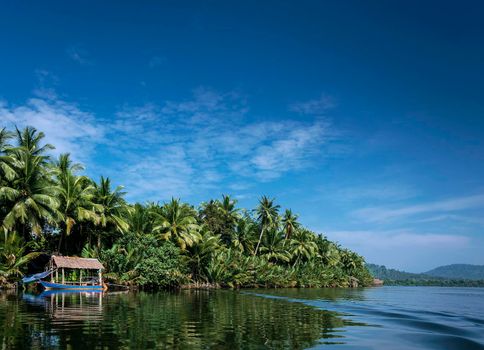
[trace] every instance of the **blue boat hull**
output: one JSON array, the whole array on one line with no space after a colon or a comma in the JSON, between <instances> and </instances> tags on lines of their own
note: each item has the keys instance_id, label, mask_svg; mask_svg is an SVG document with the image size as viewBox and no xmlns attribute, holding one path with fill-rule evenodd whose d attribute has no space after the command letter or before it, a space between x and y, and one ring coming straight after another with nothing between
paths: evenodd
<instances>
[{"instance_id":1,"label":"blue boat hull","mask_svg":"<svg viewBox=\"0 0 484 350\"><path fill-rule=\"evenodd\" d=\"M39 281L40 284L47 290L51 290L55 289L60 290L74 290L74 291L78 290L101 291L103 290L103 286L97 285L88 285L84 286L80 285L65 284L48 282L44 281Z\"/></svg>"}]
</instances>

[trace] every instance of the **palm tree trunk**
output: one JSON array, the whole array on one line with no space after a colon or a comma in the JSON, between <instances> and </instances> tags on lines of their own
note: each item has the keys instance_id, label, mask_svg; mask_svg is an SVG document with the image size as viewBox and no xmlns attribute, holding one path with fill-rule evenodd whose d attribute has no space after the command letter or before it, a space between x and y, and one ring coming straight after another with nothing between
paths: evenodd
<instances>
[{"instance_id":1,"label":"palm tree trunk","mask_svg":"<svg viewBox=\"0 0 484 350\"><path fill-rule=\"evenodd\" d=\"M62 241L64 234L64 233L62 230L61 233L58 246L58 254L60 254L61 247Z\"/></svg>"},{"instance_id":2,"label":"palm tree trunk","mask_svg":"<svg viewBox=\"0 0 484 350\"><path fill-rule=\"evenodd\" d=\"M262 236L263 238L264 228L262 228L261 231L257 246L256 245L256 249L254 253L254 256L257 255L258 250L261 242Z\"/></svg>"}]
</instances>

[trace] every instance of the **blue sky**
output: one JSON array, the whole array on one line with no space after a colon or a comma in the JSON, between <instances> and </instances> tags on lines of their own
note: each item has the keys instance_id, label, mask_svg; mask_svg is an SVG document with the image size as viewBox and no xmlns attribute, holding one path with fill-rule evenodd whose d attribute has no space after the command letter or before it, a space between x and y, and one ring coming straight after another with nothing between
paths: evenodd
<instances>
[{"instance_id":1,"label":"blue sky","mask_svg":"<svg viewBox=\"0 0 484 350\"><path fill-rule=\"evenodd\" d=\"M61 2L2 3L0 14L0 120L2 125L33 125L47 134L47 140L57 146L56 153L71 152L93 178L103 174L126 187L131 201L164 201L173 196L195 204L226 192L238 198L240 206L253 207L262 193L276 198L283 208L292 208L307 226L365 255L368 261L411 271L423 271L442 264L455 263L484 264L484 24L484 5L480 2L359 1L227 2L146 1L137 3L119 2L84 2L77 4Z\"/></svg>"}]
</instances>

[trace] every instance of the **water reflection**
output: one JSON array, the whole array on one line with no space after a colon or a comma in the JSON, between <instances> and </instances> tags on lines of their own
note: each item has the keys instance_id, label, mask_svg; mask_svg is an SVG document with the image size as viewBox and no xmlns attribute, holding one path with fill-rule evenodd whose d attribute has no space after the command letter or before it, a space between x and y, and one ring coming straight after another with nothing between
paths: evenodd
<instances>
[{"instance_id":1,"label":"water reflection","mask_svg":"<svg viewBox=\"0 0 484 350\"><path fill-rule=\"evenodd\" d=\"M45 315L52 319L53 323L58 322L65 325L68 321L74 322L81 321L101 321L103 317L102 303L103 297L102 291L91 291L87 292L71 291L45 291L38 295L26 293L21 298L31 305L43 306Z\"/></svg>"},{"instance_id":2,"label":"water reflection","mask_svg":"<svg viewBox=\"0 0 484 350\"><path fill-rule=\"evenodd\" d=\"M2 348L38 348L42 347L82 349L91 348L231 348L258 349L263 348L286 349L303 349L322 343L338 343L342 341L343 327L352 324L334 312L319 310L309 306L253 296L231 291L182 291L175 293L163 292L151 294L147 293L112 294L76 292L68 293L44 293L40 295L0 294L0 317L4 323L0 335Z\"/></svg>"}]
</instances>

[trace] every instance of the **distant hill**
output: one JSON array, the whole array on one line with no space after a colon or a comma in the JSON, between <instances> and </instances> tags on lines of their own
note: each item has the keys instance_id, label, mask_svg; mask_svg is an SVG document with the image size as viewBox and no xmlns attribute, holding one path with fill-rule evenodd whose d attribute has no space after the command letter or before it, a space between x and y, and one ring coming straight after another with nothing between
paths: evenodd
<instances>
[{"instance_id":1,"label":"distant hill","mask_svg":"<svg viewBox=\"0 0 484 350\"><path fill-rule=\"evenodd\" d=\"M389 268L382 265L370 264L366 265L374 277L384 280L384 285L398 285L421 286L444 286L453 287L457 286L462 287L484 287L484 266L458 264L439 267L428 272L424 273L411 273Z\"/></svg>"},{"instance_id":2,"label":"distant hill","mask_svg":"<svg viewBox=\"0 0 484 350\"><path fill-rule=\"evenodd\" d=\"M459 279L480 280L484 280L484 265L457 264L453 264L451 265L441 266L424 273L426 275L436 277L440 277L450 279Z\"/></svg>"},{"instance_id":3,"label":"distant hill","mask_svg":"<svg viewBox=\"0 0 484 350\"><path fill-rule=\"evenodd\" d=\"M374 277L384 280L400 281L407 280L423 280L432 279L435 277L422 274L411 273L389 268L382 265L370 264L366 265Z\"/></svg>"}]
</instances>

